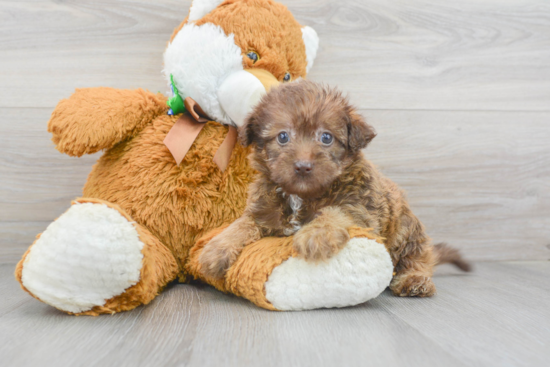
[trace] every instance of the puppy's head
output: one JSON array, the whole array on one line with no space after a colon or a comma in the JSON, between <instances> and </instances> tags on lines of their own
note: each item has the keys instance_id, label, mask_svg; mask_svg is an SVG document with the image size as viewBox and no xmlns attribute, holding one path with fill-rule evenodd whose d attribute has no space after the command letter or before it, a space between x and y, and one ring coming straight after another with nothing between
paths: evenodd
<instances>
[{"instance_id":1,"label":"puppy's head","mask_svg":"<svg viewBox=\"0 0 550 367\"><path fill-rule=\"evenodd\" d=\"M273 89L265 96L248 117L240 133L241 143L246 146L255 144L255 150L252 158L256 168L276 183L288 194L294 194L304 198L316 197L322 194L358 155L376 135L374 129L360 116L339 91L309 81L301 81L282 85Z\"/></svg>"}]
</instances>

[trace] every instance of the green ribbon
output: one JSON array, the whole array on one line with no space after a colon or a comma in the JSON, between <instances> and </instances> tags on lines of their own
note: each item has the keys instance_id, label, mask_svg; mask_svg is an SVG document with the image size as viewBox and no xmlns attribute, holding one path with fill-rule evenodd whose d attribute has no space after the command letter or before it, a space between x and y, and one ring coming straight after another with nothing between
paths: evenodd
<instances>
[{"instance_id":1,"label":"green ribbon","mask_svg":"<svg viewBox=\"0 0 550 367\"><path fill-rule=\"evenodd\" d=\"M180 94L175 84L173 79L173 75L171 73L170 77L172 90L174 94L175 95L166 102L172 111L172 114L178 114L186 112L186 110L183 99L180 95Z\"/></svg>"}]
</instances>

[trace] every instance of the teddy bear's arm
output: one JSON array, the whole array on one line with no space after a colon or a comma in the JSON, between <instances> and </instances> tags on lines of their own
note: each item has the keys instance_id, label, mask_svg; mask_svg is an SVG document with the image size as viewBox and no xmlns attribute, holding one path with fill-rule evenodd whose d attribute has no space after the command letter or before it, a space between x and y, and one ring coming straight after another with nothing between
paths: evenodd
<instances>
[{"instance_id":1,"label":"teddy bear's arm","mask_svg":"<svg viewBox=\"0 0 550 367\"><path fill-rule=\"evenodd\" d=\"M93 88L77 89L72 96L59 102L48 123L48 131L53 135L52 140L60 152L73 156L81 156L85 154L91 154L101 150L110 148L117 143L127 138L135 135L147 124L160 114L165 113L167 109L165 97L141 89L133 90L125 90L103 87Z\"/></svg>"}]
</instances>

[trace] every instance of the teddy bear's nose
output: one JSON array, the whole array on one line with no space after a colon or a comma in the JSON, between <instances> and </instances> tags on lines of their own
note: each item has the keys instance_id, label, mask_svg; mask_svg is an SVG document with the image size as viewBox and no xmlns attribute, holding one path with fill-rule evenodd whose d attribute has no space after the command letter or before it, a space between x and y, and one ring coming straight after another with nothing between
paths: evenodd
<instances>
[{"instance_id":1,"label":"teddy bear's nose","mask_svg":"<svg viewBox=\"0 0 550 367\"><path fill-rule=\"evenodd\" d=\"M310 161L296 161L294 165L294 169L297 174L302 175L306 175L310 173L312 169L313 165Z\"/></svg>"}]
</instances>

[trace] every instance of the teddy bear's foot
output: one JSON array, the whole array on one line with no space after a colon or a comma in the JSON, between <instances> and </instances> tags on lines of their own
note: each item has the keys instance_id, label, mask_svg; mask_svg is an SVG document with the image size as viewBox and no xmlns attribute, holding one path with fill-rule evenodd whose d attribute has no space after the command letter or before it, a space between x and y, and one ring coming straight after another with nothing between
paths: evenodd
<instances>
[{"instance_id":1,"label":"teddy bear's foot","mask_svg":"<svg viewBox=\"0 0 550 367\"><path fill-rule=\"evenodd\" d=\"M25 254L16 269L16 276L23 288L36 298L67 313L96 315L132 309L141 304L150 302L167 283L176 277L178 270L177 264L171 253L149 231L135 223L118 206L96 199L79 199L41 234Z\"/></svg>"},{"instance_id":2,"label":"teddy bear's foot","mask_svg":"<svg viewBox=\"0 0 550 367\"><path fill-rule=\"evenodd\" d=\"M324 262L316 263L297 257L291 257L280 265L274 268L265 285L265 297L277 310L302 310L353 306L367 301L378 296L389 284L392 277L393 267L389 254L384 246L373 239L357 237L350 239L340 252Z\"/></svg>"}]
</instances>

